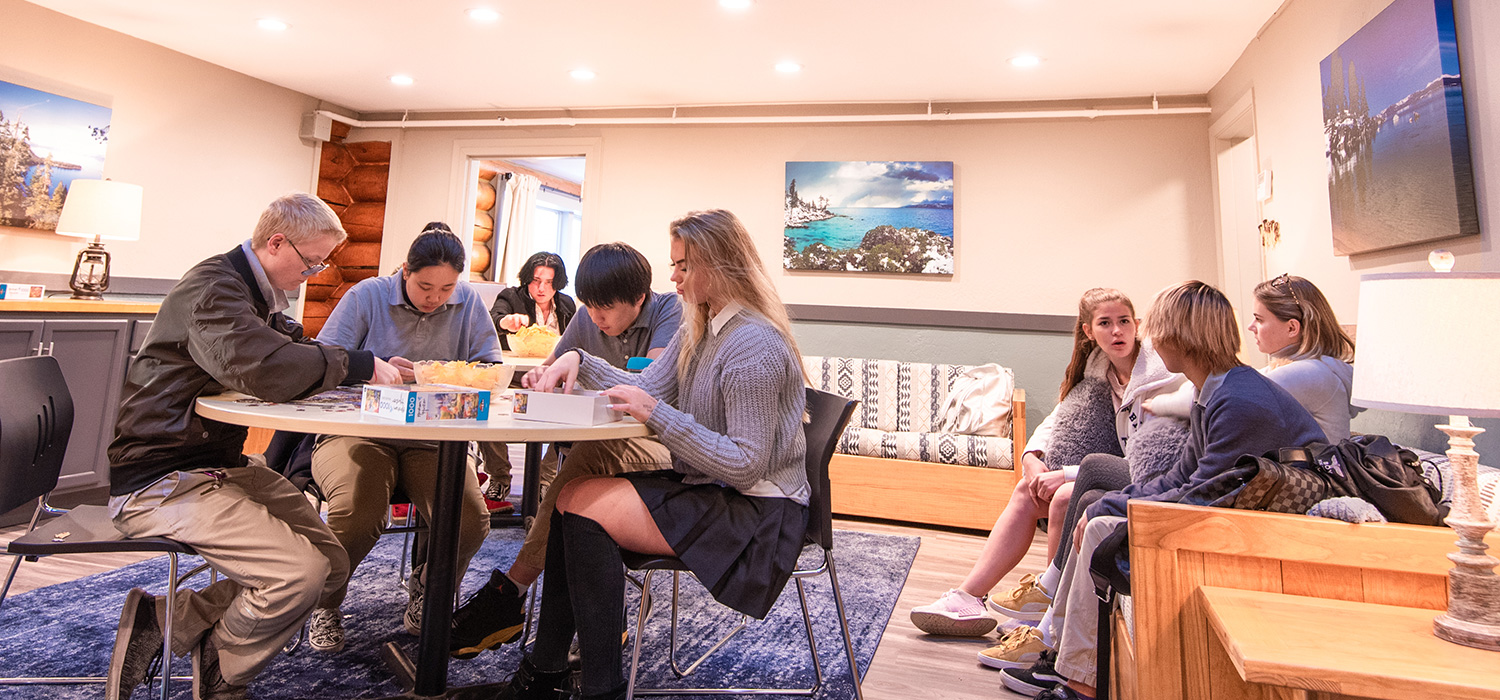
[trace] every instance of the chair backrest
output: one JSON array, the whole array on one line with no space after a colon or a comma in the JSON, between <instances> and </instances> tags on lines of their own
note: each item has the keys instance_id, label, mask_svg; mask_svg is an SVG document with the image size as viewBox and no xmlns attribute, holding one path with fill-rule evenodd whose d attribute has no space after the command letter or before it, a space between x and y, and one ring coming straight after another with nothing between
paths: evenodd
<instances>
[{"instance_id":1,"label":"chair backrest","mask_svg":"<svg viewBox=\"0 0 1500 700\"><path fill-rule=\"evenodd\" d=\"M7 512L51 491L57 484L74 420L73 402L57 360L50 356L34 356L0 361L0 387L4 387L4 396L0 396L0 513Z\"/></svg>"},{"instance_id":2,"label":"chair backrest","mask_svg":"<svg viewBox=\"0 0 1500 700\"><path fill-rule=\"evenodd\" d=\"M809 516L806 539L826 549L832 548L832 532L829 464L839 439L859 402L839 395L810 388L806 388L806 404L810 420L804 427L806 447L806 465L808 481L812 492L809 504Z\"/></svg>"}]
</instances>

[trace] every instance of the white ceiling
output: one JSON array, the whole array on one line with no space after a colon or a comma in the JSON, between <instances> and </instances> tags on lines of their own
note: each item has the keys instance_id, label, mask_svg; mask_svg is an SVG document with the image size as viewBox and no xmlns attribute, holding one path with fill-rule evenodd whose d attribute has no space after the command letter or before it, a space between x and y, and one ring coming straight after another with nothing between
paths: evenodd
<instances>
[{"instance_id":1,"label":"white ceiling","mask_svg":"<svg viewBox=\"0 0 1500 700\"><path fill-rule=\"evenodd\" d=\"M770 103L1033 100L1207 93L1282 4L1281 0L758 0L746 11L732 13L713 0L263 0L252 3L202 0L32 0L49 8L360 112ZM503 18L484 25L468 19L466 9L490 6ZM1021 52L1043 57L1038 68L1018 70L1007 62ZM283 33L266 32L255 25L264 16L291 24ZM772 66L789 59L805 66L798 74L778 74ZM568 76L582 66L597 72L597 79L583 83ZM398 72L413 77L416 84L398 88L387 79Z\"/></svg>"}]
</instances>

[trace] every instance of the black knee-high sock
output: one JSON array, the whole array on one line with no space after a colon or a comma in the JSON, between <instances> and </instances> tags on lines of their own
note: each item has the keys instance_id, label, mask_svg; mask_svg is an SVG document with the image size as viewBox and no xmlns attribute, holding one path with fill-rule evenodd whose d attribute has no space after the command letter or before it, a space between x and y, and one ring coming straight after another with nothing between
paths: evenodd
<instances>
[{"instance_id":1,"label":"black knee-high sock","mask_svg":"<svg viewBox=\"0 0 1500 700\"><path fill-rule=\"evenodd\" d=\"M566 669L568 652L575 631L574 612L570 598L567 561L562 533L564 529L564 514L560 511L554 511L551 517L551 529L547 549L536 641L529 655L533 665L544 672Z\"/></svg>"},{"instance_id":2,"label":"black knee-high sock","mask_svg":"<svg viewBox=\"0 0 1500 700\"><path fill-rule=\"evenodd\" d=\"M596 521L573 513L564 514L561 531L568 563L569 587L572 594L573 618L576 622L582 663L581 688L584 695L596 695L614 691L623 685L620 637L623 629L624 570L619 546ZM559 530L553 530L554 539Z\"/></svg>"}]
</instances>

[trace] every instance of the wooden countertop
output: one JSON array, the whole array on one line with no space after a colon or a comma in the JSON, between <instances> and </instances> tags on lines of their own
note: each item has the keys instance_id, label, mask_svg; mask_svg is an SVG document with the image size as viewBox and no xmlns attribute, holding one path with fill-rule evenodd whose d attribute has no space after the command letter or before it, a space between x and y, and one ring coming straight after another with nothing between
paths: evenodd
<instances>
[{"instance_id":1,"label":"wooden countertop","mask_svg":"<svg viewBox=\"0 0 1500 700\"><path fill-rule=\"evenodd\" d=\"M9 312L93 313L154 315L158 312L159 302L122 301L118 300L85 300L62 297L50 297L45 299L9 300L0 300L0 313Z\"/></svg>"},{"instance_id":2,"label":"wooden countertop","mask_svg":"<svg viewBox=\"0 0 1500 700\"><path fill-rule=\"evenodd\" d=\"M1441 640L1433 634L1433 620L1440 611L1203 586L1197 590L1210 624L1242 679L1254 683L1384 699L1467 700L1500 698L1500 653L1467 647Z\"/></svg>"}]
</instances>

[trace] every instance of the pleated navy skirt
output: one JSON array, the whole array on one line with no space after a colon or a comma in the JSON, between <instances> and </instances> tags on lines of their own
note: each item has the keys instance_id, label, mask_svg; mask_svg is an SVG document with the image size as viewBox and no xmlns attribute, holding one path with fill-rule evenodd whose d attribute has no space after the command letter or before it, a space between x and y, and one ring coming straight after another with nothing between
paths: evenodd
<instances>
[{"instance_id":1,"label":"pleated navy skirt","mask_svg":"<svg viewBox=\"0 0 1500 700\"><path fill-rule=\"evenodd\" d=\"M807 508L790 499L746 496L731 488L714 484L684 484L682 474L671 470L619 474L633 484L667 543L717 601L733 609L762 620L780 594L795 567L804 542L808 515Z\"/></svg>"}]
</instances>

